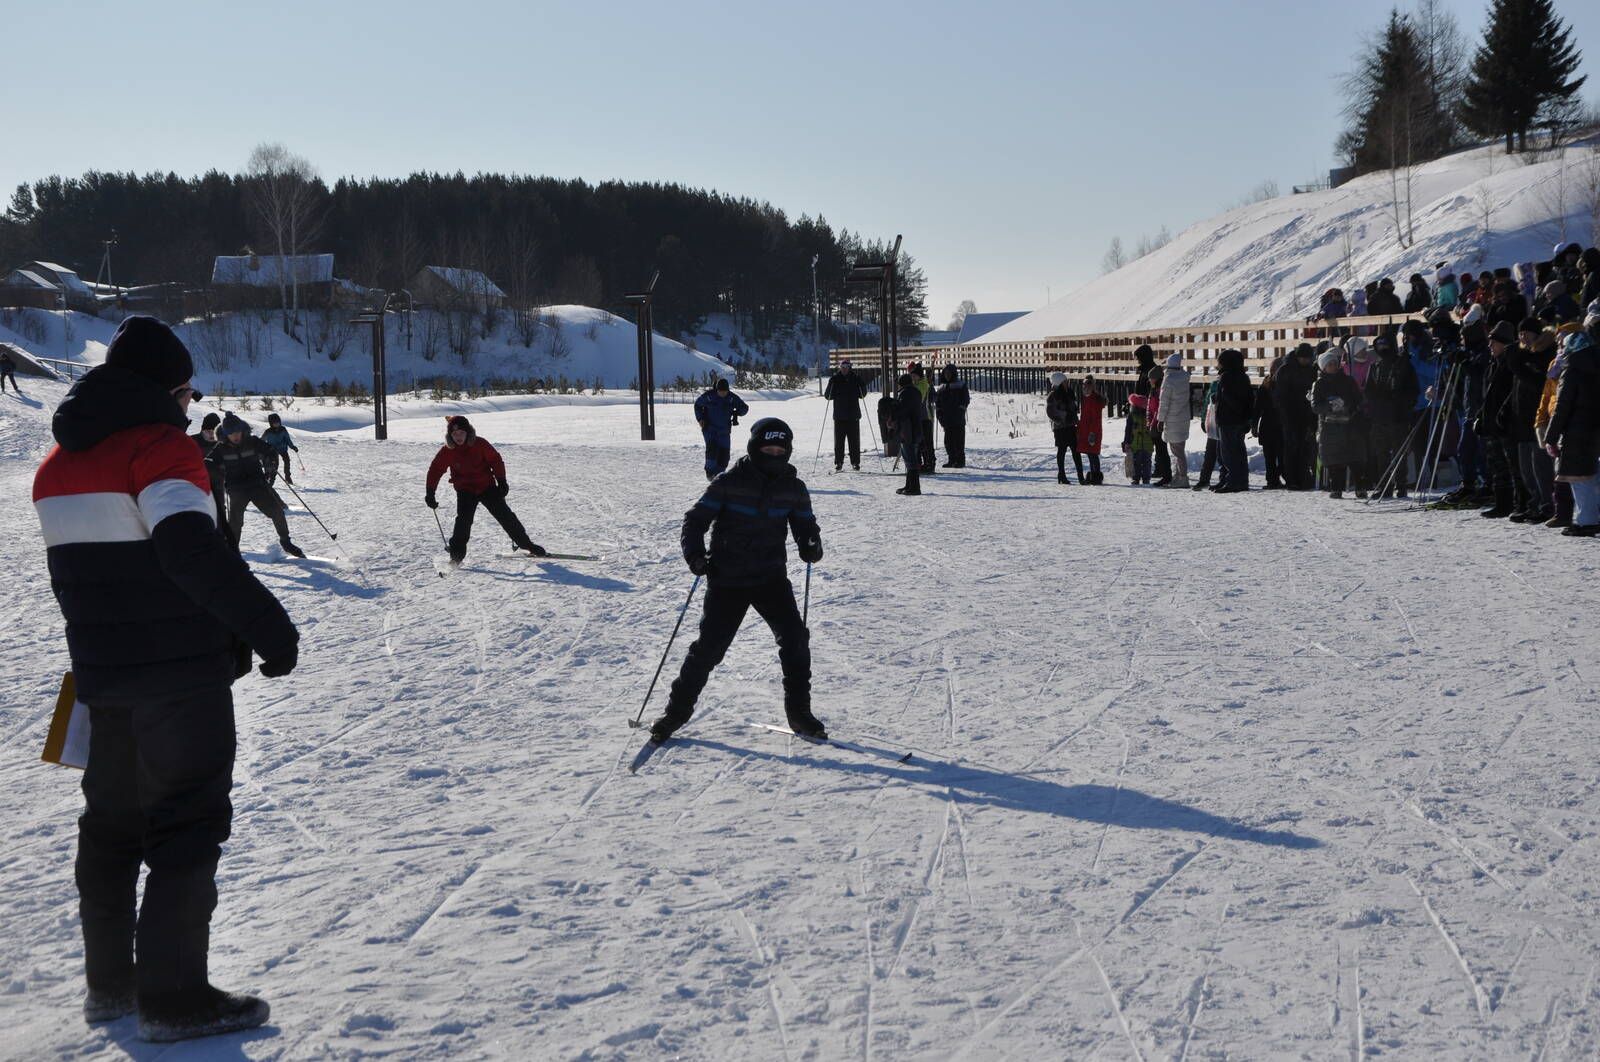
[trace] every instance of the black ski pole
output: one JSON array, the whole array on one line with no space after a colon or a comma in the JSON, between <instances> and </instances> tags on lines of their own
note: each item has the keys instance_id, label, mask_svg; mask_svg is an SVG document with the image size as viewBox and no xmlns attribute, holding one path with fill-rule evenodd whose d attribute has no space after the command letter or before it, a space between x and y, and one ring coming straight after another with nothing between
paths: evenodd
<instances>
[{"instance_id":1,"label":"black ski pole","mask_svg":"<svg viewBox=\"0 0 1600 1062\"><path fill-rule=\"evenodd\" d=\"M811 578L812 563L808 562L806 568L804 589L802 622L805 626L808 618L809 598L809 589Z\"/></svg>"},{"instance_id":2,"label":"black ski pole","mask_svg":"<svg viewBox=\"0 0 1600 1062\"><path fill-rule=\"evenodd\" d=\"M643 714L661 673L691 601L702 577L698 575L694 579L668 642L637 715L629 724L631 728L640 728Z\"/></svg>"},{"instance_id":3,"label":"black ski pole","mask_svg":"<svg viewBox=\"0 0 1600 1062\"><path fill-rule=\"evenodd\" d=\"M285 484L300 503L319 525L329 536L331 540L337 541L338 537L335 533L331 532L305 501L304 499L286 478Z\"/></svg>"},{"instance_id":4,"label":"black ski pole","mask_svg":"<svg viewBox=\"0 0 1600 1062\"><path fill-rule=\"evenodd\" d=\"M441 540L448 551L449 545L448 539L443 531L442 526L442 522L438 514L436 507L429 507L435 517L436 522L441 538Z\"/></svg>"}]
</instances>

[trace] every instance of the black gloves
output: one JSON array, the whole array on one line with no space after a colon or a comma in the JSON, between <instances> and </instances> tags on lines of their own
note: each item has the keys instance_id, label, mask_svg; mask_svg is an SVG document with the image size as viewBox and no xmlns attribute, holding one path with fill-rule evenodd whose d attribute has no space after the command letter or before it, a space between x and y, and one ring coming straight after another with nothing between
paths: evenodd
<instances>
[{"instance_id":1,"label":"black gloves","mask_svg":"<svg viewBox=\"0 0 1600 1062\"><path fill-rule=\"evenodd\" d=\"M686 562L691 572L697 576L704 576L709 571L709 560L704 554L698 554L686 558Z\"/></svg>"},{"instance_id":2,"label":"black gloves","mask_svg":"<svg viewBox=\"0 0 1600 1062\"><path fill-rule=\"evenodd\" d=\"M287 652L270 659L264 659L259 668L260 673L264 676L270 678L282 677L290 673L297 664L297 646L291 646Z\"/></svg>"},{"instance_id":3,"label":"black gloves","mask_svg":"<svg viewBox=\"0 0 1600 1062\"><path fill-rule=\"evenodd\" d=\"M509 486L508 482L502 480L496 482L496 488L503 499L509 492Z\"/></svg>"},{"instance_id":4,"label":"black gloves","mask_svg":"<svg viewBox=\"0 0 1600 1062\"><path fill-rule=\"evenodd\" d=\"M438 509L438 502L435 495L432 491L426 493L424 501L427 506L431 509Z\"/></svg>"},{"instance_id":5,"label":"black gloves","mask_svg":"<svg viewBox=\"0 0 1600 1062\"><path fill-rule=\"evenodd\" d=\"M819 538L814 537L798 545L798 551L800 558L807 563L815 563L820 561L823 556L822 545Z\"/></svg>"}]
</instances>

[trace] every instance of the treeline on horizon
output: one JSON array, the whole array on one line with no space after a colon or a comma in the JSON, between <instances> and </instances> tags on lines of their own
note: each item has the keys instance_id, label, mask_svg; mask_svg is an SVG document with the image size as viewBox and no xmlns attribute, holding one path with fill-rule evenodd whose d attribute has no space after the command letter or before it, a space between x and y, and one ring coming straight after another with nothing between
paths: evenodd
<instances>
[{"instance_id":1,"label":"treeline on horizon","mask_svg":"<svg viewBox=\"0 0 1600 1062\"><path fill-rule=\"evenodd\" d=\"M417 173L404 178L339 179L330 187L312 173L290 174L296 215L284 253L333 253L336 275L367 286L397 292L425 264L478 269L503 289L514 308L573 302L627 313L622 294L642 288L659 268L654 318L662 330L689 331L710 312L735 314L746 334L759 340L813 312L812 259L822 319L877 320L875 302L867 289L843 283L855 261L881 261L890 243L834 229L821 216L793 219L769 203L671 184L609 181L597 184L548 177ZM119 286L172 282L198 286L209 282L215 255L275 254L285 226L264 207L263 190L282 190L284 174L230 174L213 170L199 177L90 171L80 177L52 176L17 187L0 221L0 271L33 259L55 261L94 279L106 240L114 234L112 277ZM925 278L904 251L900 263L900 333L905 338L926 327Z\"/></svg>"}]
</instances>

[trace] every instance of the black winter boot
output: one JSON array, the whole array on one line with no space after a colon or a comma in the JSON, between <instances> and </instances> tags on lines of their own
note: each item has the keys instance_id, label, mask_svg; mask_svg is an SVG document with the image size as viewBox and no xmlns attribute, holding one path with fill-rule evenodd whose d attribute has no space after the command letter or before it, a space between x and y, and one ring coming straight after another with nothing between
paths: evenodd
<instances>
[{"instance_id":1,"label":"black winter boot","mask_svg":"<svg viewBox=\"0 0 1600 1062\"><path fill-rule=\"evenodd\" d=\"M297 558L305 558L305 553L288 538L280 539L280 546L287 555Z\"/></svg>"},{"instance_id":2,"label":"black winter boot","mask_svg":"<svg viewBox=\"0 0 1600 1062\"><path fill-rule=\"evenodd\" d=\"M229 993L208 986L196 999L141 1002L139 1010L139 1035L146 1042L165 1043L250 1029L264 1024L270 1016L270 1008L264 1000L252 996Z\"/></svg>"},{"instance_id":3,"label":"black winter boot","mask_svg":"<svg viewBox=\"0 0 1600 1062\"><path fill-rule=\"evenodd\" d=\"M679 717L665 712L650 727L651 740L658 744L665 742L669 738L688 721L687 717Z\"/></svg>"},{"instance_id":4,"label":"black winter boot","mask_svg":"<svg viewBox=\"0 0 1600 1062\"><path fill-rule=\"evenodd\" d=\"M791 709L786 711L788 726L797 735L818 740L826 740L827 734L824 725L812 715L809 709Z\"/></svg>"},{"instance_id":5,"label":"black winter boot","mask_svg":"<svg viewBox=\"0 0 1600 1062\"><path fill-rule=\"evenodd\" d=\"M85 997L83 1010L86 1023L92 1025L110 1022L135 1013L137 1009L136 993L132 985L115 988L90 988Z\"/></svg>"},{"instance_id":6,"label":"black winter boot","mask_svg":"<svg viewBox=\"0 0 1600 1062\"><path fill-rule=\"evenodd\" d=\"M1514 496L1511 490L1500 490L1495 492L1493 507L1483 510L1478 514L1483 518L1500 519L1508 517L1513 512Z\"/></svg>"}]
</instances>

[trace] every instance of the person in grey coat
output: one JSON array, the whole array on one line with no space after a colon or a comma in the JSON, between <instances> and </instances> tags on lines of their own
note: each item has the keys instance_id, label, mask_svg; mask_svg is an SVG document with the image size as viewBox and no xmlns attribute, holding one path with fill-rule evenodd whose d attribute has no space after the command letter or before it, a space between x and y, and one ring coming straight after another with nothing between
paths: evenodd
<instances>
[{"instance_id":1,"label":"person in grey coat","mask_svg":"<svg viewBox=\"0 0 1600 1062\"><path fill-rule=\"evenodd\" d=\"M1337 499L1341 498L1349 480L1353 479L1358 497L1365 497L1364 467L1365 457L1365 431L1359 421L1362 396L1356 381L1343 371L1341 351L1331 348L1318 359L1320 372L1308 396L1312 410L1317 416L1317 436L1319 457L1328 474L1329 497Z\"/></svg>"}]
</instances>

